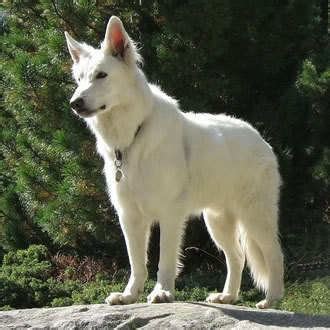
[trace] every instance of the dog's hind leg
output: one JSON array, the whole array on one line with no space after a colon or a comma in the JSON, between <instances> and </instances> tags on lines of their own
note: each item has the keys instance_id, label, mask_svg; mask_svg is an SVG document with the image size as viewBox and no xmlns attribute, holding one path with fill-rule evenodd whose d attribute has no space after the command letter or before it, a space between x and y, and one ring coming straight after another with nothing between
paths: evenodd
<instances>
[{"instance_id":1,"label":"dog's hind leg","mask_svg":"<svg viewBox=\"0 0 330 330\"><path fill-rule=\"evenodd\" d=\"M183 229L183 223L178 220L176 222L177 216L174 221L169 220L169 222L160 222L160 250L159 263L157 275L157 282L153 290L149 295L147 299L149 303L162 303L173 302L175 291L175 280L177 272L178 262L178 258Z\"/></svg>"},{"instance_id":2,"label":"dog's hind leg","mask_svg":"<svg viewBox=\"0 0 330 330\"><path fill-rule=\"evenodd\" d=\"M209 210L203 212L203 214L207 228L213 240L218 248L222 249L226 257L227 271L227 275L224 287L222 293L212 293L207 297L207 302L216 303L233 303L238 299L238 295L241 283L241 276L244 265L244 255L239 240L239 234L237 224L234 218L227 212L217 213Z\"/></svg>"},{"instance_id":3,"label":"dog's hind leg","mask_svg":"<svg viewBox=\"0 0 330 330\"><path fill-rule=\"evenodd\" d=\"M146 265L147 257L147 248L150 230L149 224L143 218L137 208L132 210L119 213L119 217L122 230L124 234L126 244L131 268L131 272L129 280L124 292L113 292L106 298L106 302L111 305L122 304L130 304L136 302L139 296L143 291L145 281L147 277L147 269Z\"/></svg>"}]
</instances>

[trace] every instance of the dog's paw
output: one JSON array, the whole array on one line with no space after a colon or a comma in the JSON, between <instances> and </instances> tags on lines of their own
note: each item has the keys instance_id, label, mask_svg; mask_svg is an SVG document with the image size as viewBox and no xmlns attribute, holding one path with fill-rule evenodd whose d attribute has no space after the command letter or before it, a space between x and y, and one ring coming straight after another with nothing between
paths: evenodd
<instances>
[{"instance_id":1,"label":"dog's paw","mask_svg":"<svg viewBox=\"0 0 330 330\"><path fill-rule=\"evenodd\" d=\"M271 307L274 302L271 301L267 299L263 299L265 300L262 300L256 304L256 307L259 309L266 309Z\"/></svg>"},{"instance_id":2,"label":"dog's paw","mask_svg":"<svg viewBox=\"0 0 330 330\"><path fill-rule=\"evenodd\" d=\"M149 304L154 303L170 303L174 301L174 297L172 293L169 291L158 289L153 291L148 295L147 300L147 301Z\"/></svg>"},{"instance_id":3,"label":"dog's paw","mask_svg":"<svg viewBox=\"0 0 330 330\"><path fill-rule=\"evenodd\" d=\"M112 292L105 300L105 302L110 305L122 305L135 303L137 301L137 297L130 294L126 294L119 292Z\"/></svg>"},{"instance_id":4,"label":"dog's paw","mask_svg":"<svg viewBox=\"0 0 330 330\"><path fill-rule=\"evenodd\" d=\"M234 303L237 299L238 298L233 295L224 293L211 293L206 299L207 302L210 303L215 303L230 304Z\"/></svg>"}]
</instances>

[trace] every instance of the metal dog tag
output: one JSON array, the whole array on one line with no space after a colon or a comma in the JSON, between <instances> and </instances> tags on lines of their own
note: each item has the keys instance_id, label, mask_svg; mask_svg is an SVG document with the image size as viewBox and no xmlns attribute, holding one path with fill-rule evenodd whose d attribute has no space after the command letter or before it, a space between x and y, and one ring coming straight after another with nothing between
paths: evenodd
<instances>
[{"instance_id":1,"label":"metal dog tag","mask_svg":"<svg viewBox=\"0 0 330 330\"><path fill-rule=\"evenodd\" d=\"M121 179L123 175L123 173L121 169L122 165L122 153L119 149L115 149L115 158L114 162L116 169L115 178L116 182L119 182Z\"/></svg>"},{"instance_id":2,"label":"metal dog tag","mask_svg":"<svg viewBox=\"0 0 330 330\"><path fill-rule=\"evenodd\" d=\"M121 179L123 175L122 171L119 169L116 170L115 178L118 183Z\"/></svg>"}]
</instances>

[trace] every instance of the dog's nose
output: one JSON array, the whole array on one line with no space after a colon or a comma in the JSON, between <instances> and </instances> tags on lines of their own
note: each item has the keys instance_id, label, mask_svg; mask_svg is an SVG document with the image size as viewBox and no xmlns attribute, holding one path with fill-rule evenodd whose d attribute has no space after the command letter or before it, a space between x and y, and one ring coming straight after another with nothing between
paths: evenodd
<instances>
[{"instance_id":1,"label":"dog's nose","mask_svg":"<svg viewBox=\"0 0 330 330\"><path fill-rule=\"evenodd\" d=\"M80 112L84 107L84 102L83 98L78 98L70 102L71 108L77 111L78 112Z\"/></svg>"}]
</instances>

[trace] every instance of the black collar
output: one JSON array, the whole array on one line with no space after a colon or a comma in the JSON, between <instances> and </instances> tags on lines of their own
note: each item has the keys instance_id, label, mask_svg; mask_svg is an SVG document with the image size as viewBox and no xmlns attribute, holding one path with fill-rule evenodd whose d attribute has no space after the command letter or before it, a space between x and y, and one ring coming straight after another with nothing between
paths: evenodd
<instances>
[{"instance_id":1,"label":"black collar","mask_svg":"<svg viewBox=\"0 0 330 330\"><path fill-rule=\"evenodd\" d=\"M128 149L132 144L133 146L134 142L142 127L143 123L141 123L137 128L135 132L133 140L130 145L125 149ZM122 159L122 151L120 149L116 148L115 149L115 156L116 160L117 160L121 161Z\"/></svg>"},{"instance_id":2,"label":"black collar","mask_svg":"<svg viewBox=\"0 0 330 330\"><path fill-rule=\"evenodd\" d=\"M143 124L142 122L138 127L135 133L134 138L135 139L139 133L142 127L142 123ZM132 145L134 141L135 140L133 140Z\"/></svg>"},{"instance_id":3,"label":"black collar","mask_svg":"<svg viewBox=\"0 0 330 330\"><path fill-rule=\"evenodd\" d=\"M121 168L122 167L122 163L123 153L120 149L116 148L114 149L115 155L115 161L114 161L116 169L116 181L119 182L123 175ZM133 145L135 140L137 136L141 130L143 123L141 123L137 128L136 132L135 132L133 140L129 146L126 149Z\"/></svg>"}]
</instances>

